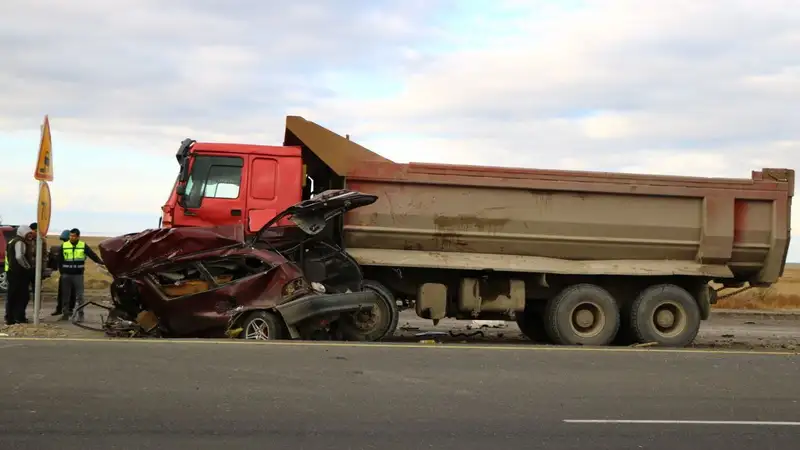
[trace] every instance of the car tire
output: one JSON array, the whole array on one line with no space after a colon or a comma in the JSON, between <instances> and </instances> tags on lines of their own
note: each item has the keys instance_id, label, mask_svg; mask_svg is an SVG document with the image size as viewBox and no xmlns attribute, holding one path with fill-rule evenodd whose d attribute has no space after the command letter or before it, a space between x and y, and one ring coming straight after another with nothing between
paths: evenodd
<instances>
[{"instance_id":1,"label":"car tire","mask_svg":"<svg viewBox=\"0 0 800 450\"><path fill-rule=\"evenodd\" d=\"M616 336L620 326L620 311L616 300L610 293L601 287L591 284L584 283L567 287L549 301L545 309L545 330L554 343L562 345L572 345L605 346L610 344Z\"/></svg>"},{"instance_id":2,"label":"car tire","mask_svg":"<svg viewBox=\"0 0 800 450\"><path fill-rule=\"evenodd\" d=\"M693 342L699 331L701 320L701 313L697 301L688 291L676 285L670 284L662 284L649 287L642 291L632 305L630 315L631 329L639 343L655 343L660 346L673 347L685 347Z\"/></svg>"},{"instance_id":3,"label":"car tire","mask_svg":"<svg viewBox=\"0 0 800 450\"><path fill-rule=\"evenodd\" d=\"M4 293L3 294L7 293L8 289L8 278L7 274L4 270L3 272L0 272L0 293Z\"/></svg>"},{"instance_id":4,"label":"car tire","mask_svg":"<svg viewBox=\"0 0 800 450\"><path fill-rule=\"evenodd\" d=\"M399 309L394 295L384 286L380 283L370 280L363 281L363 291L369 290L375 292L381 300L378 306L378 318L374 317L374 311L366 314L370 315L370 320L374 320L378 322L371 326L367 326L358 323L356 315L345 315L340 319L339 329L343 338L347 340L360 341L378 341L394 335L399 321Z\"/></svg>"},{"instance_id":5,"label":"car tire","mask_svg":"<svg viewBox=\"0 0 800 450\"><path fill-rule=\"evenodd\" d=\"M273 313L266 311L254 311L248 315L242 324L242 330L240 337L246 340L279 340L283 338L283 322Z\"/></svg>"}]
</instances>

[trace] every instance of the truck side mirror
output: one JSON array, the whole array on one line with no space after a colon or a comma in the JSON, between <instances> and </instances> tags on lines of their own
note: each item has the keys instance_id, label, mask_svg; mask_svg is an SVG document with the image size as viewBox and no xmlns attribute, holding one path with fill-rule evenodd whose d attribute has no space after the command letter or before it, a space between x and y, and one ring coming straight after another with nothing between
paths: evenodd
<instances>
[{"instance_id":1,"label":"truck side mirror","mask_svg":"<svg viewBox=\"0 0 800 450\"><path fill-rule=\"evenodd\" d=\"M180 197L185 195L186 187L186 185L184 184L180 184L176 186L176 194Z\"/></svg>"}]
</instances>

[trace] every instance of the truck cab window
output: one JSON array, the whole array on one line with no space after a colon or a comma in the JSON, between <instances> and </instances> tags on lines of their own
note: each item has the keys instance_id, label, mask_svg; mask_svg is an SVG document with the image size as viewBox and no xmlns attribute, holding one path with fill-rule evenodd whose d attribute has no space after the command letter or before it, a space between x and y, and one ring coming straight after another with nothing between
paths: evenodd
<instances>
[{"instance_id":1,"label":"truck cab window","mask_svg":"<svg viewBox=\"0 0 800 450\"><path fill-rule=\"evenodd\" d=\"M192 168L186 187L187 198L186 208L200 208L203 198L235 199L239 197L243 165L243 159L239 157L196 156Z\"/></svg>"},{"instance_id":2,"label":"truck cab window","mask_svg":"<svg viewBox=\"0 0 800 450\"><path fill-rule=\"evenodd\" d=\"M221 166L215 165L210 168L209 175L205 188L204 195L205 198L213 198L234 199L238 199L241 181L242 167L226 166Z\"/></svg>"}]
</instances>

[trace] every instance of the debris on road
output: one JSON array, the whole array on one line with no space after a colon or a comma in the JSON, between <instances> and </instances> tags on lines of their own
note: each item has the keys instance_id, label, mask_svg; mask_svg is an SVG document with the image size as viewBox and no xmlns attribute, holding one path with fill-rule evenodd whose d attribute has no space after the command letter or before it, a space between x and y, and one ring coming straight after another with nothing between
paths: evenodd
<instances>
[{"instance_id":1,"label":"debris on road","mask_svg":"<svg viewBox=\"0 0 800 450\"><path fill-rule=\"evenodd\" d=\"M508 322L501 320L472 320L467 327L467 329L482 328L504 328L508 326Z\"/></svg>"}]
</instances>

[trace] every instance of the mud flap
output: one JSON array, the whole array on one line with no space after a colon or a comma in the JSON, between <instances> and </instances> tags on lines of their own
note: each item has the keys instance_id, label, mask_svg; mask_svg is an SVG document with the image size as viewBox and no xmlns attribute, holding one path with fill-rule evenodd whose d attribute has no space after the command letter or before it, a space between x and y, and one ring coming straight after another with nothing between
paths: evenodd
<instances>
[{"instance_id":1,"label":"mud flap","mask_svg":"<svg viewBox=\"0 0 800 450\"><path fill-rule=\"evenodd\" d=\"M707 320L710 316L711 304L716 303L716 292L709 284L702 284L699 288L695 297L699 307L701 320Z\"/></svg>"}]
</instances>

